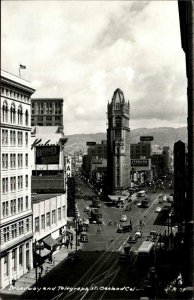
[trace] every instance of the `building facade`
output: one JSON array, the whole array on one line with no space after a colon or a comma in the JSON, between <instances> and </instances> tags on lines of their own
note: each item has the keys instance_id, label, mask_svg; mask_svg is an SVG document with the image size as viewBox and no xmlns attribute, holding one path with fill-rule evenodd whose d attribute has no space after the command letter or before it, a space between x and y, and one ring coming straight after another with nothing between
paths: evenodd
<instances>
[{"instance_id":1,"label":"building facade","mask_svg":"<svg viewBox=\"0 0 194 300\"><path fill-rule=\"evenodd\" d=\"M31 123L32 126L40 125L38 126L63 126L63 99L61 98L34 98L31 100L32 104Z\"/></svg>"},{"instance_id":2,"label":"building facade","mask_svg":"<svg viewBox=\"0 0 194 300\"><path fill-rule=\"evenodd\" d=\"M13 279L17 279L28 271L33 266L32 243L33 232L32 231L32 216L31 193L30 149L31 129L30 119L31 115L31 96L35 91L29 82L24 80L5 71L1 71L1 152L1 164L0 179L1 183L0 196L0 227L1 231L0 238L0 250L1 254L0 261L0 290L11 284Z\"/></svg>"},{"instance_id":3,"label":"building facade","mask_svg":"<svg viewBox=\"0 0 194 300\"><path fill-rule=\"evenodd\" d=\"M130 186L130 140L129 117L129 101L128 104L125 100L123 92L119 89L116 89L113 95L111 103L108 103L108 118L107 141L107 170L108 182L109 190L111 194L119 193L126 189Z\"/></svg>"},{"instance_id":4,"label":"building facade","mask_svg":"<svg viewBox=\"0 0 194 300\"><path fill-rule=\"evenodd\" d=\"M194 245L193 241L194 231L194 91L193 87L194 77L194 70L193 66L194 62L194 49L193 45L194 27L194 4L193 0L186 1L178 1L181 39L182 48L185 53L186 66L187 86L188 119L187 117L188 123L188 179L187 202L187 208L185 226L185 234L184 238L185 242L185 273L184 280L186 285L193 287L194 283Z\"/></svg>"},{"instance_id":5,"label":"building facade","mask_svg":"<svg viewBox=\"0 0 194 300\"><path fill-rule=\"evenodd\" d=\"M37 241L39 242L43 241L46 249L50 246L48 241L52 240L52 244L56 246L58 244L64 239L64 233L66 229L67 219L67 194L38 194L33 196L32 195L33 211L33 225L34 231L33 242ZM45 249L42 249L42 257Z\"/></svg>"}]
</instances>

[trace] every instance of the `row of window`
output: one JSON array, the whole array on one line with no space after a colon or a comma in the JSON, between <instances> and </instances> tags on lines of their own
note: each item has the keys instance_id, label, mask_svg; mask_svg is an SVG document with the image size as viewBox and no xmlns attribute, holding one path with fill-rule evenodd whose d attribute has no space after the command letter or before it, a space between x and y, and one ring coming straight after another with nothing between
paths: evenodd
<instances>
[{"instance_id":1,"label":"row of window","mask_svg":"<svg viewBox=\"0 0 194 300\"><path fill-rule=\"evenodd\" d=\"M11 225L7 226L2 229L3 233L3 243L5 243L23 234L25 233L23 232L29 232L30 228L31 219L29 218L27 218L24 223L24 220L17 222Z\"/></svg>"},{"instance_id":2,"label":"row of window","mask_svg":"<svg viewBox=\"0 0 194 300\"><path fill-rule=\"evenodd\" d=\"M45 103L41 102L37 103L36 104L32 102L32 115L37 114L61 114L62 112L62 104L60 103L51 103L53 102L47 103L49 102ZM36 105L36 110L35 108Z\"/></svg>"},{"instance_id":3,"label":"row of window","mask_svg":"<svg viewBox=\"0 0 194 300\"><path fill-rule=\"evenodd\" d=\"M4 258L4 276L8 276L9 274L9 270L10 266L12 267L12 271L10 272L15 272L17 267L17 249L13 249L11 253L11 261L8 262L8 253ZM23 255L22 250L23 245L21 245L18 250L19 252L19 257L18 255L19 262L19 266L22 267L24 263L24 259ZM26 253L24 253L25 256L26 254L26 267L28 267L29 261L29 243L26 243Z\"/></svg>"},{"instance_id":4,"label":"row of window","mask_svg":"<svg viewBox=\"0 0 194 300\"><path fill-rule=\"evenodd\" d=\"M49 211L48 213L47 211L46 216L46 225L45 222L45 214L41 215L41 225L41 229L45 229L45 225L47 227L51 225L52 224L56 224L58 219L58 221L61 221L61 218L65 218L65 206L63 206L61 212L61 208L62 207L58 208L58 213L56 216L56 210L52 210L52 216ZM38 217L36 217L35 220L35 232L39 232L40 230L40 218Z\"/></svg>"},{"instance_id":5,"label":"row of window","mask_svg":"<svg viewBox=\"0 0 194 300\"><path fill-rule=\"evenodd\" d=\"M13 145L16 146L16 132L17 134L17 145L19 146L23 146L23 132L21 131L9 130L2 129L2 145L7 145L5 146L11 145L9 146ZM28 132L25 132L25 145L27 148L28 144ZM10 142L9 144L9 140L10 138Z\"/></svg>"},{"instance_id":6,"label":"row of window","mask_svg":"<svg viewBox=\"0 0 194 300\"><path fill-rule=\"evenodd\" d=\"M4 170L8 170L8 168L13 169L17 168L16 167L16 154L4 154L6 153L2 154L2 169ZM17 154L17 166L18 168L22 168L24 165L23 159L24 155L22 154ZM28 155L26 152L25 157L25 167L28 167ZM10 163L10 164L8 163L9 161Z\"/></svg>"},{"instance_id":7,"label":"row of window","mask_svg":"<svg viewBox=\"0 0 194 300\"><path fill-rule=\"evenodd\" d=\"M1 95L2 95L12 98L19 100L24 101L28 103L30 102L30 97L20 93L13 91L9 89L5 88L2 87L1 90Z\"/></svg>"},{"instance_id":8,"label":"row of window","mask_svg":"<svg viewBox=\"0 0 194 300\"><path fill-rule=\"evenodd\" d=\"M18 197L20 198L9 200L11 201L6 201L2 202L2 218L7 217L11 215L14 215L23 211L24 209L24 201L23 197ZM29 199L27 195L25 198L25 209L27 210L29 207Z\"/></svg>"},{"instance_id":9,"label":"row of window","mask_svg":"<svg viewBox=\"0 0 194 300\"><path fill-rule=\"evenodd\" d=\"M16 191L16 176L14 176L9 178L7 177L2 179L2 191L3 195L4 193L8 193L8 191L12 191L10 192ZM17 188L18 190L22 190L23 188L23 178L24 176L20 175L21 176L17 176ZM25 184L25 188L28 188L29 179L27 174L26 176L25 174ZM10 189L8 188L9 186L10 183Z\"/></svg>"},{"instance_id":10,"label":"row of window","mask_svg":"<svg viewBox=\"0 0 194 300\"><path fill-rule=\"evenodd\" d=\"M19 105L17 110L14 102L13 101L9 110L8 105L8 104L6 100L3 101L2 112L2 122L6 122L6 123L10 122L12 124L16 124L16 120L18 125L22 125L29 126L29 111L26 109L24 114L23 111L22 105ZM25 122L23 125L23 114L25 118ZM17 117L17 121L16 119Z\"/></svg>"}]
</instances>

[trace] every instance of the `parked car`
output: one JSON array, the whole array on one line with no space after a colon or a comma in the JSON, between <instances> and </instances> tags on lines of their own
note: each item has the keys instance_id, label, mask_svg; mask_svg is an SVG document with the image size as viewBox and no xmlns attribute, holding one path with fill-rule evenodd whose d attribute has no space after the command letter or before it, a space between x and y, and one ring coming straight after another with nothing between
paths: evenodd
<instances>
[{"instance_id":1,"label":"parked car","mask_svg":"<svg viewBox=\"0 0 194 300\"><path fill-rule=\"evenodd\" d=\"M87 213L91 211L90 206L89 208L88 206L84 208L84 212L88 212Z\"/></svg>"},{"instance_id":2,"label":"parked car","mask_svg":"<svg viewBox=\"0 0 194 300\"><path fill-rule=\"evenodd\" d=\"M160 213L162 210L162 208L160 207L156 207L156 208L155 212Z\"/></svg>"},{"instance_id":3,"label":"parked car","mask_svg":"<svg viewBox=\"0 0 194 300\"><path fill-rule=\"evenodd\" d=\"M78 260L79 259L79 255L77 251L71 251L73 252L69 252L67 257L67 261L72 262L74 262Z\"/></svg>"},{"instance_id":4,"label":"parked car","mask_svg":"<svg viewBox=\"0 0 194 300\"><path fill-rule=\"evenodd\" d=\"M128 238L127 243L136 243L137 239L138 238L134 235L132 236L131 234Z\"/></svg>"},{"instance_id":5,"label":"parked car","mask_svg":"<svg viewBox=\"0 0 194 300\"><path fill-rule=\"evenodd\" d=\"M127 216L126 215L122 215L120 219L121 222L126 222L127 220Z\"/></svg>"},{"instance_id":6,"label":"parked car","mask_svg":"<svg viewBox=\"0 0 194 300\"><path fill-rule=\"evenodd\" d=\"M120 227L117 229L117 233L123 233L128 232L132 230L132 225L130 224L128 225L124 225Z\"/></svg>"},{"instance_id":7,"label":"parked car","mask_svg":"<svg viewBox=\"0 0 194 300\"><path fill-rule=\"evenodd\" d=\"M135 232L135 236L138 238L142 237L143 233L143 232L139 230Z\"/></svg>"}]
</instances>

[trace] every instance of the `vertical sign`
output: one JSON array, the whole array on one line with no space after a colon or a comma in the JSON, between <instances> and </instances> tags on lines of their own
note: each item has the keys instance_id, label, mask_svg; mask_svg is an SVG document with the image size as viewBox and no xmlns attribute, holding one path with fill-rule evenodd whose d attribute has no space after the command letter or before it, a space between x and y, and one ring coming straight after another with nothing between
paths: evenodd
<instances>
[{"instance_id":1,"label":"vertical sign","mask_svg":"<svg viewBox=\"0 0 194 300\"><path fill-rule=\"evenodd\" d=\"M67 217L75 217L75 178L73 177L67 177Z\"/></svg>"},{"instance_id":2,"label":"vertical sign","mask_svg":"<svg viewBox=\"0 0 194 300\"><path fill-rule=\"evenodd\" d=\"M66 176L67 178L71 177L72 173L71 175L71 156L66 156L65 162L66 172Z\"/></svg>"}]
</instances>

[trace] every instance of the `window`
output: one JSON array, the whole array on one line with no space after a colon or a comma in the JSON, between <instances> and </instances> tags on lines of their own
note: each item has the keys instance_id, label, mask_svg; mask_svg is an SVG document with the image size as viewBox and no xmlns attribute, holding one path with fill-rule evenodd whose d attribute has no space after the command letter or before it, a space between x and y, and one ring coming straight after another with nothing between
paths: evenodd
<instances>
[{"instance_id":1,"label":"window","mask_svg":"<svg viewBox=\"0 0 194 300\"><path fill-rule=\"evenodd\" d=\"M5 202L3 202L2 205L2 213L3 217L10 215L9 214L9 202L7 201Z\"/></svg>"},{"instance_id":2,"label":"window","mask_svg":"<svg viewBox=\"0 0 194 300\"><path fill-rule=\"evenodd\" d=\"M28 188L28 175L25 175L25 187Z\"/></svg>"},{"instance_id":3,"label":"window","mask_svg":"<svg viewBox=\"0 0 194 300\"><path fill-rule=\"evenodd\" d=\"M8 154L2 154L2 169L8 169ZM11 157L10 158L11 160Z\"/></svg>"},{"instance_id":4,"label":"window","mask_svg":"<svg viewBox=\"0 0 194 300\"><path fill-rule=\"evenodd\" d=\"M18 168L24 167L23 166L23 154L18 154Z\"/></svg>"},{"instance_id":5,"label":"window","mask_svg":"<svg viewBox=\"0 0 194 300\"><path fill-rule=\"evenodd\" d=\"M46 226L50 226L50 212L49 212L47 213L46 214Z\"/></svg>"},{"instance_id":6,"label":"window","mask_svg":"<svg viewBox=\"0 0 194 300\"><path fill-rule=\"evenodd\" d=\"M39 217L36 217L35 220L35 232L39 232Z\"/></svg>"},{"instance_id":7,"label":"window","mask_svg":"<svg viewBox=\"0 0 194 300\"><path fill-rule=\"evenodd\" d=\"M12 199L14 200L11 200L10 205L10 211L11 215L15 214L16 212L16 199Z\"/></svg>"},{"instance_id":8,"label":"window","mask_svg":"<svg viewBox=\"0 0 194 300\"><path fill-rule=\"evenodd\" d=\"M28 126L29 124L29 115L28 110L26 110L25 115L25 125Z\"/></svg>"},{"instance_id":9,"label":"window","mask_svg":"<svg viewBox=\"0 0 194 300\"><path fill-rule=\"evenodd\" d=\"M21 267L23 263L22 254L22 246L23 245L19 246L19 264Z\"/></svg>"},{"instance_id":10,"label":"window","mask_svg":"<svg viewBox=\"0 0 194 300\"><path fill-rule=\"evenodd\" d=\"M4 130L3 128L2 133L2 145L8 145L8 130Z\"/></svg>"},{"instance_id":11,"label":"window","mask_svg":"<svg viewBox=\"0 0 194 300\"><path fill-rule=\"evenodd\" d=\"M28 154L25 154L25 166L28 167Z\"/></svg>"},{"instance_id":12,"label":"window","mask_svg":"<svg viewBox=\"0 0 194 300\"><path fill-rule=\"evenodd\" d=\"M61 218L61 208L58 208L58 219L60 222Z\"/></svg>"},{"instance_id":13,"label":"window","mask_svg":"<svg viewBox=\"0 0 194 300\"><path fill-rule=\"evenodd\" d=\"M8 106L7 101L4 100L2 108L2 121L4 122L8 122Z\"/></svg>"},{"instance_id":14,"label":"window","mask_svg":"<svg viewBox=\"0 0 194 300\"><path fill-rule=\"evenodd\" d=\"M8 274L8 253L4 258L4 275L7 276L8 276L9 272Z\"/></svg>"},{"instance_id":15,"label":"window","mask_svg":"<svg viewBox=\"0 0 194 300\"><path fill-rule=\"evenodd\" d=\"M16 145L16 132L14 131L12 132L13 136L12 138L13 140L13 145Z\"/></svg>"},{"instance_id":16,"label":"window","mask_svg":"<svg viewBox=\"0 0 194 300\"><path fill-rule=\"evenodd\" d=\"M22 125L22 120L23 122L22 115L23 117L22 107L23 106L19 105L18 110L18 125Z\"/></svg>"},{"instance_id":17,"label":"window","mask_svg":"<svg viewBox=\"0 0 194 300\"><path fill-rule=\"evenodd\" d=\"M22 235L24 232L24 223L25 222L21 221L19 223L19 235Z\"/></svg>"},{"instance_id":18,"label":"window","mask_svg":"<svg viewBox=\"0 0 194 300\"><path fill-rule=\"evenodd\" d=\"M18 199L18 212L22 212L23 210L23 197L19 198Z\"/></svg>"},{"instance_id":19,"label":"window","mask_svg":"<svg viewBox=\"0 0 194 300\"><path fill-rule=\"evenodd\" d=\"M12 270L15 271L16 271L16 250L15 248L12 252Z\"/></svg>"},{"instance_id":20,"label":"window","mask_svg":"<svg viewBox=\"0 0 194 300\"><path fill-rule=\"evenodd\" d=\"M28 209L28 203L29 205L28 200L28 196L26 196L26 209Z\"/></svg>"},{"instance_id":21,"label":"window","mask_svg":"<svg viewBox=\"0 0 194 300\"><path fill-rule=\"evenodd\" d=\"M62 207L63 211L63 218L65 218L66 217L65 206Z\"/></svg>"},{"instance_id":22,"label":"window","mask_svg":"<svg viewBox=\"0 0 194 300\"><path fill-rule=\"evenodd\" d=\"M3 193L7 193L8 191L8 178L3 178L2 181L2 189Z\"/></svg>"},{"instance_id":23,"label":"window","mask_svg":"<svg viewBox=\"0 0 194 300\"><path fill-rule=\"evenodd\" d=\"M52 224L56 223L56 211L54 209L52 212Z\"/></svg>"},{"instance_id":24,"label":"window","mask_svg":"<svg viewBox=\"0 0 194 300\"><path fill-rule=\"evenodd\" d=\"M25 136L25 145L28 146L28 133L26 131Z\"/></svg>"},{"instance_id":25,"label":"window","mask_svg":"<svg viewBox=\"0 0 194 300\"><path fill-rule=\"evenodd\" d=\"M17 237L17 223L13 224L11 227L12 235L12 239L16 237Z\"/></svg>"},{"instance_id":26,"label":"window","mask_svg":"<svg viewBox=\"0 0 194 300\"><path fill-rule=\"evenodd\" d=\"M41 215L41 229L45 229L45 215Z\"/></svg>"},{"instance_id":27,"label":"window","mask_svg":"<svg viewBox=\"0 0 194 300\"><path fill-rule=\"evenodd\" d=\"M15 114L16 116L15 104L13 103L11 104L10 115L10 122L14 124L15 124Z\"/></svg>"},{"instance_id":28,"label":"window","mask_svg":"<svg viewBox=\"0 0 194 300\"><path fill-rule=\"evenodd\" d=\"M18 176L18 188L20 191L23 187L23 176Z\"/></svg>"},{"instance_id":29,"label":"window","mask_svg":"<svg viewBox=\"0 0 194 300\"><path fill-rule=\"evenodd\" d=\"M46 117L47 122L48 121L52 121L52 117L51 116L47 116L49 117Z\"/></svg>"},{"instance_id":30,"label":"window","mask_svg":"<svg viewBox=\"0 0 194 300\"><path fill-rule=\"evenodd\" d=\"M28 217L26 220L26 231L28 232L29 231L30 221Z\"/></svg>"},{"instance_id":31,"label":"window","mask_svg":"<svg viewBox=\"0 0 194 300\"><path fill-rule=\"evenodd\" d=\"M18 145L21 146L22 146L23 142L23 136L22 132L19 132L18 130Z\"/></svg>"},{"instance_id":32,"label":"window","mask_svg":"<svg viewBox=\"0 0 194 300\"><path fill-rule=\"evenodd\" d=\"M3 232L4 242L10 241L9 240L9 226L8 226L4 228L3 227Z\"/></svg>"}]
</instances>

